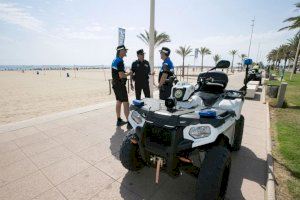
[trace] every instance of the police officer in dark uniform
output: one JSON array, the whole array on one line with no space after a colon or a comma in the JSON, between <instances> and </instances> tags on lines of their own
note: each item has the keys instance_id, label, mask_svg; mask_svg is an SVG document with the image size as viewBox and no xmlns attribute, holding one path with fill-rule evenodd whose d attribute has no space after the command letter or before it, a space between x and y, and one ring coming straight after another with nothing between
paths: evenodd
<instances>
[{"instance_id":1,"label":"police officer in dark uniform","mask_svg":"<svg viewBox=\"0 0 300 200\"><path fill-rule=\"evenodd\" d=\"M126 47L123 45L121 45L117 47L117 51L116 58L113 60L112 65L112 85L116 98L116 109L117 121L116 125L119 126L126 124L127 122L123 121L120 116L121 114L121 106L123 103L125 117L128 121L129 109L128 96L126 86L127 76L131 76L131 72L127 73L125 72L125 68L123 59L126 55L127 51Z\"/></svg>"},{"instance_id":2,"label":"police officer in dark uniform","mask_svg":"<svg viewBox=\"0 0 300 200\"><path fill-rule=\"evenodd\" d=\"M174 74L174 67L172 62L169 57L171 52L171 50L170 49L166 47L162 47L162 48L160 51L161 58L163 61L161 69L160 68L159 78L158 83L159 81L158 89L159 87L159 98L163 100L166 100L171 95L171 91L173 84L172 78L171 78Z\"/></svg>"},{"instance_id":3,"label":"police officer in dark uniform","mask_svg":"<svg viewBox=\"0 0 300 200\"><path fill-rule=\"evenodd\" d=\"M148 61L144 59L144 55L145 53L143 49L141 49L137 51L137 54L138 60L134 61L132 64L131 71L132 73L130 81L132 90L135 88L136 99L140 100L141 98L141 93L143 89L144 96L147 98L150 98L149 77L149 75L153 75L155 73L151 73L151 70L150 65ZM133 87L132 79L135 83L135 87Z\"/></svg>"}]
</instances>

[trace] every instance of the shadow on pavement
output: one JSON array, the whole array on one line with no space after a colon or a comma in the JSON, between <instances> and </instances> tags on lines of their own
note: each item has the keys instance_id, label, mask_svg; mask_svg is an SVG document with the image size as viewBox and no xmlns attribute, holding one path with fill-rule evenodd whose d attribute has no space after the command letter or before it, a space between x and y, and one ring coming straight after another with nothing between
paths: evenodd
<instances>
[{"instance_id":1,"label":"shadow on pavement","mask_svg":"<svg viewBox=\"0 0 300 200\"><path fill-rule=\"evenodd\" d=\"M196 179L189 175L184 173L179 177L174 179L163 173L160 174L160 180L159 184L155 184L155 169L147 167L144 167L143 169L137 172L127 172L123 179L120 181L122 186L120 189L120 195L126 200L130 200L127 197L128 190L131 191L140 196L140 199L145 199L184 200L190 200L195 198ZM242 146L239 152L232 152L232 163L229 184L226 196L226 199L235 200L247 199L243 195L243 193L251 194L251 189L249 184L242 186L246 182L254 182L264 188L266 184L266 174L267 166L266 161L259 158L249 149ZM242 187L244 191L242 193Z\"/></svg>"},{"instance_id":2,"label":"shadow on pavement","mask_svg":"<svg viewBox=\"0 0 300 200\"><path fill-rule=\"evenodd\" d=\"M261 99L261 94L260 93L256 93L253 100L256 101L260 101Z\"/></svg>"},{"instance_id":3,"label":"shadow on pavement","mask_svg":"<svg viewBox=\"0 0 300 200\"><path fill-rule=\"evenodd\" d=\"M238 152L232 152L232 163L230 176L229 185L227 192L227 198L231 200L232 199L237 200L250 199L244 197L243 194L244 193L255 195L256 190L252 190L251 185L254 185L250 182L254 182L259 185L261 188L265 189L267 176L267 164L265 160L258 158L252 150L246 147L242 146ZM242 184L244 183L243 190L242 194ZM261 199L260 197L256 199Z\"/></svg>"},{"instance_id":4,"label":"shadow on pavement","mask_svg":"<svg viewBox=\"0 0 300 200\"><path fill-rule=\"evenodd\" d=\"M119 156L117 152L119 152L121 144L122 144L123 139L126 135L128 132L128 131L125 126L121 127L116 127L115 133L114 133L110 139L110 149L112 154L119 160Z\"/></svg>"},{"instance_id":5,"label":"shadow on pavement","mask_svg":"<svg viewBox=\"0 0 300 200\"><path fill-rule=\"evenodd\" d=\"M259 87L257 90L257 92L261 93L262 91L262 87Z\"/></svg>"},{"instance_id":6,"label":"shadow on pavement","mask_svg":"<svg viewBox=\"0 0 300 200\"><path fill-rule=\"evenodd\" d=\"M260 101L261 99L261 94L259 93L255 93L255 95L253 99L251 98L245 98L245 99L253 101Z\"/></svg>"}]
</instances>

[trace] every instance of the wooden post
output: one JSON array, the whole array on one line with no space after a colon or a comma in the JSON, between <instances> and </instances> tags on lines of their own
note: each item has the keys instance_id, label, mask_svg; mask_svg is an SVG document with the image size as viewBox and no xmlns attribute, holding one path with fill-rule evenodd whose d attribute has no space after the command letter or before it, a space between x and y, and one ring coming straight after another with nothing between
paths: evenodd
<instances>
[{"instance_id":1,"label":"wooden post","mask_svg":"<svg viewBox=\"0 0 300 200\"><path fill-rule=\"evenodd\" d=\"M286 82L282 82L279 89L277 97L277 103L276 107L281 108L283 105L285 99L285 95L286 89L288 84Z\"/></svg>"},{"instance_id":2,"label":"wooden post","mask_svg":"<svg viewBox=\"0 0 300 200\"><path fill-rule=\"evenodd\" d=\"M109 95L111 95L111 87L112 89L111 85L111 81L112 79L107 80L109 81Z\"/></svg>"}]
</instances>

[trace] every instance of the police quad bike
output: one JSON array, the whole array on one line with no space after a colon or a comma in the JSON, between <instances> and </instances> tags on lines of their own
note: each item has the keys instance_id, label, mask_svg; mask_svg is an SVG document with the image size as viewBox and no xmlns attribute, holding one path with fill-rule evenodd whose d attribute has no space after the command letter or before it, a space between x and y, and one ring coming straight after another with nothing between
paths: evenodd
<instances>
[{"instance_id":1,"label":"police quad bike","mask_svg":"<svg viewBox=\"0 0 300 200\"><path fill-rule=\"evenodd\" d=\"M259 81L259 85L261 85L262 79L262 73L259 69L255 68L257 69L253 69L249 70L248 77L248 79L250 79L254 81Z\"/></svg>"},{"instance_id":2,"label":"police quad bike","mask_svg":"<svg viewBox=\"0 0 300 200\"><path fill-rule=\"evenodd\" d=\"M151 98L146 98L140 101L134 100L130 107L129 123L133 127L124 139L120 149L120 160L123 166L130 171L137 171L146 166L151 166L156 168L156 183L158 183L160 170L165 172L172 177L178 176L185 172L197 178L196 191L196 199L207 200L224 199L226 193L231 165L231 150L236 151L240 149L243 135L244 119L241 112L248 81L247 75L248 71L248 65L251 64L250 59L245 61L247 68L243 87L238 91L225 89L228 82L228 78L226 74L220 71L214 70L228 68L231 62L224 60L220 61L214 68L205 73L200 73L198 77L196 86L183 82L178 82L172 89L171 97L164 101Z\"/></svg>"}]
</instances>

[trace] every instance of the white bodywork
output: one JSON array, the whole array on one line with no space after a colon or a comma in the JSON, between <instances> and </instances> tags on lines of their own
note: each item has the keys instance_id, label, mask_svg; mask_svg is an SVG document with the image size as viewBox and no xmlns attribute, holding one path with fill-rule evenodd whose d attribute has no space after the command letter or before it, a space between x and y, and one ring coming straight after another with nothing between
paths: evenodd
<instances>
[{"instance_id":1,"label":"white bodywork","mask_svg":"<svg viewBox=\"0 0 300 200\"><path fill-rule=\"evenodd\" d=\"M178 82L172 89L172 93L170 94L173 94L174 90L179 89L185 89L185 91L182 101L186 101L189 100L189 99L191 95L195 90L195 87L192 85L186 82L180 82L182 81ZM174 95L176 98L176 93Z\"/></svg>"},{"instance_id":2,"label":"white bodywork","mask_svg":"<svg viewBox=\"0 0 300 200\"><path fill-rule=\"evenodd\" d=\"M183 133L184 138L190 140L194 141L191 147L196 147L214 142L220 134L224 134L229 140L230 145L234 144L233 143L235 130L235 125L236 121L240 118L242 106L243 104L243 100L238 98L233 100L220 98L211 108L216 111L220 114L225 111L234 111L236 116L227 118L224 124L216 128L209 124L203 124L191 125L184 128ZM201 97L195 95L188 97L187 101L177 102L176 108L183 108L188 109L193 108L196 110L193 114L188 116L196 119L201 117L198 114L201 110L206 108L203 103ZM200 127L202 126L209 126L211 131L208 136L197 139L191 136L189 132L191 128L196 127ZM140 115L141 119L139 124L132 118L136 115L137 111L130 111L128 120L134 129L138 127L143 127L145 123L145 119ZM178 85L179 88L187 88L187 91L191 91L188 89L191 88L189 84L186 83ZM171 115L171 113L166 113L158 111L156 113L167 115ZM178 87L176 85L173 89ZM185 94L184 98L187 98ZM190 96L192 93L189 93Z\"/></svg>"}]
</instances>

